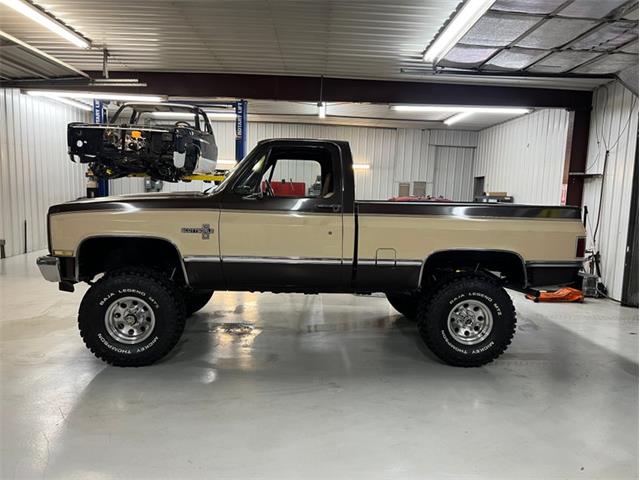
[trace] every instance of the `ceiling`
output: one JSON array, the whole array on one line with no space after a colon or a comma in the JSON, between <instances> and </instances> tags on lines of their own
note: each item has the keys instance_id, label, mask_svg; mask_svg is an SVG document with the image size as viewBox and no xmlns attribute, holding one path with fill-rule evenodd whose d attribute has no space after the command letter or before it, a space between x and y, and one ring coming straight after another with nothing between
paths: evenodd
<instances>
[{"instance_id":1,"label":"ceiling","mask_svg":"<svg viewBox=\"0 0 640 480\"><path fill-rule=\"evenodd\" d=\"M619 73L625 83L637 84L638 32L638 2L626 0L498 0L436 66L423 62L421 54L463 4L458 0L147 0L134 4L124 0L97 2L85 0L32 0L37 5L92 42L92 49L78 48L13 10L0 3L0 51L0 80L37 79L42 85L59 83L58 77L77 77L79 71L102 71L104 48L108 51L108 71L167 72L204 72L398 80L558 88L589 90L610 80L601 74ZM315 103L250 100L249 111L252 120L417 128L442 128L449 114L419 113L399 113L382 104L329 103L326 120L319 120ZM513 115L475 114L455 124L455 128L478 130L511 119ZM39 57L27 47L34 47L67 64L60 65Z\"/></svg>"},{"instance_id":2,"label":"ceiling","mask_svg":"<svg viewBox=\"0 0 640 480\"><path fill-rule=\"evenodd\" d=\"M638 64L638 1L624 0L496 0L489 11L485 13L437 65L437 68L457 68L479 72L523 72L535 74L583 74L588 75L613 74Z\"/></svg>"},{"instance_id":3,"label":"ceiling","mask_svg":"<svg viewBox=\"0 0 640 480\"><path fill-rule=\"evenodd\" d=\"M170 0L147 0L133 4L127 0L112 0L105 2L70 0L36 0L37 4L79 32L97 46L106 45L109 51L111 69L118 70L257 73L280 74L371 77L380 78L399 77L401 68L419 60L421 52L458 4L460 0L400 0L396 2L369 0L327 1L311 0L186 0L178 2ZM102 54L99 48L89 51L78 49L5 6L0 6L0 29L84 70L102 70Z\"/></svg>"},{"instance_id":4,"label":"ceiling","mask_svg":"<svg viewBox=\"0 0 640 480\"><path fill-rule=\"evenodd\" d=\"M79 49L8 7L0 5L0 29L82 70L102 70L102 47L109 51L109 70L181 72L218 72L411 80L543 86L590 89L606 80L581 77L591 73L610 73L628 66L634 51L637 63L638 44L621 42L637 34L637 11L625 11L623 16L596 29L579 43L566 46L565 41L600 25L599 20L621 6L638 3L618 0L497 0L493 7L446 57L436 70L422 61L422 53L459 6L460 0L243 0L147 0L133 4L124 0L101 2L74 0L33 0L36 4L90 40L94 48L87 50ZM526 69L529 74L562 74L562 78L453 76L457 72L484 74L521 74L521 67L532 58L538 62ZM606 50L616 53L568 75L561 69L584 59L590 60ZM26 78L30 74L11 71L10 78ZM537 26L522 38L523 31Z\"/></svg>"}]
</instances>

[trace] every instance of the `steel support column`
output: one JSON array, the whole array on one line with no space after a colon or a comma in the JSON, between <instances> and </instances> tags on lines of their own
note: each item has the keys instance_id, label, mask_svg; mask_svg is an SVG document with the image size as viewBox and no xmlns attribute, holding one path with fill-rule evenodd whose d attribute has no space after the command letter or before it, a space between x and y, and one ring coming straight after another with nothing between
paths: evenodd
<instances>
[{"instance_id":1,"label":"steel support column","mask_svg":"<svg viewBox=\"0 0 640 480\"><path fill-rule=\"evenodd\" d=\"M581 206L583 193L584 181L584 176L586 165L588 147L590 123L590 109L578 109L574 113L572 130L569 132L570 136L569 171L566 198L566 205L575 206Z\"/></svg>"}]
</instances>

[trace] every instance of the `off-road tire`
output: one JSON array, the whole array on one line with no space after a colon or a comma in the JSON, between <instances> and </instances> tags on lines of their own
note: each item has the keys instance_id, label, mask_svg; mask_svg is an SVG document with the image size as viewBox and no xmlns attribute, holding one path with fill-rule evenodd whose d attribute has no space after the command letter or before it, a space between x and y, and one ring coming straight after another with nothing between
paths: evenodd
<instances>
[{"instance_id":1,"label":"off-road tire","mask_svg":"<svg viewBox=\"0 0 640 480\"><path fill-rule=\"evenodd\" d=\"M386 296L389 302L393 308L405 317L412 320L417 317L419 304L420 303L421 295L417 292L403 292L399 293L387 293Z\"/></svg>"},{"instance_id":2,"label":"off-road tire","mask_svg":"<svg viewBox=\"0 0 640 480\"><path fill-rule=\"evenodd\" d=\"M202 290L184 289L183 292L184 299L186 308L187 316L191 316L192 315L203 308L211 299L214 293L214 290Z\"/></svg>"},{"instance_id":3,"label":"off-road tire","mask_svg":"<svg viewBox=\"0 0 640 480\"><path fill-rule=\"evenodd\" d=\"M171 351L183 333L186 316L185 303L176 286L166 277L159 272L143 268L132 268L109 273L92 285L83 298L78 315L78 323L82 340L95 356L111 365L125 367L133 367L149 365L161 359ZM121 343L108 332L106 325L106 316L108 308L117 298L135 297L144 301L153 310L155 324L151 333L145 340L135 344Z\"/></svg>"},{"instance_id":4,"label":"off-road tire","mask_svg":"<svg viewBox=\"0 0 640 480\"><path fill-rule=\"evenodd\" d=\"M515 332L516 324L515 308L508 294L496 280L486 275L471 274L451 278L434 291L430 297L423 297L418 307L418 331L425 343L436 356L449 365L463 367L477 367L490 363L501 355L507 348L511 342ZM457 341L448 328L449 315L454 308L465 300L470 300L482 303L492 315L493 323L487 337L478 344L468 345Z\"/></svg>"}]
</instances>

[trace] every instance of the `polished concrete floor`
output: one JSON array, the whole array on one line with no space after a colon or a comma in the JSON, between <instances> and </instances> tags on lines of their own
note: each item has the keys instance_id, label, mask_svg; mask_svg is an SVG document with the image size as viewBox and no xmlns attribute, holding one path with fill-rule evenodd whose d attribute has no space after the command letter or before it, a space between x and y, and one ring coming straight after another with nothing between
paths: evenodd
<instances>
[{"instance_id":1,"label":"polished concrete floor","mask_svg":"<svg viewBox=\"0 0 640 480\"><path fill-rule=\"evenodd\" d=\"M84 288L70 295L38 277L32 254L0 261L1 400L1 478L127 479L144 478L260 478L287 479L318 478L377 479L382 478L629 479L638 477L638 312L607 301L589 301L581 305L537 305L514 293L519 315L518 331L510 350L494 364L478 369L458 369L439 364L420 343L413 324L393 311L384 298L326 294L321 296L219 293L203 311L189 320L184 337L169 358L151 368L127 369L105 366L86 350L77 332L75 316Z\"/></svg>"}]
</instances>

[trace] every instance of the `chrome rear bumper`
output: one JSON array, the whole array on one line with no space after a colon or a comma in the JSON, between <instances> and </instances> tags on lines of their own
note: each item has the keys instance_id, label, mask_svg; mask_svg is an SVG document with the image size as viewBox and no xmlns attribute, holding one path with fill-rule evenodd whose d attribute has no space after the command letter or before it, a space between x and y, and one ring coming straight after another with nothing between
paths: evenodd
<instances>
[{"instance_id":1,"label":"chrome rear bumper","mask_svg":"<svg viewBox=\"0 0 640 480\"><path fill-rule=\"evenodd\" d=\"M37 264L44 279L51 282L61 282L60 269L60 265L59 258L50 256L42 256L37 259Z\"/></svg>"}]
</instances>

